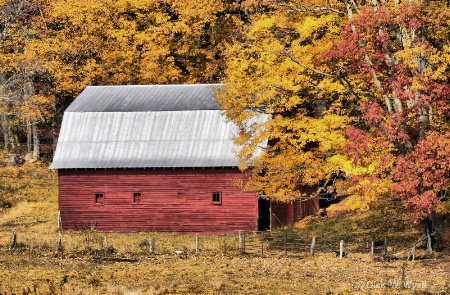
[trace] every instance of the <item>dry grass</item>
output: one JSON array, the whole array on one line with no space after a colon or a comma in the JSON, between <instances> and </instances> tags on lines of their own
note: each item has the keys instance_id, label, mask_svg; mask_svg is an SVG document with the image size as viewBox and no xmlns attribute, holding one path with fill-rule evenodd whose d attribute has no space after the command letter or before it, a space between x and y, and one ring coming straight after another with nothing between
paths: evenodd
<instances>
[{"instance_id":1,"label":"dry grass","mask_svg":"<svg viewBox=\"0 0 450 295\"><path fill-rule=\"evenodd\" d=\"M12 208L4 208L0 213L0 294L450 294L450 258L441 252L431 255L419 248L418 255L421 259L414 262L401 260L372 260L365 246L370 241L382 240L388 235L390 246L389 251L399 253L399 257L407 256L412 242L420 235L417 227L410 223L408 215L398 208L378 209L366 212L349 212L340 203L329 208L327 217L308 218L294 228L286 229L305 238L305 252L300 255L284 255L283 251L266 252L262 255L255 253L239 254L237 236L200 236L200 254L195 254L195 237L191 235L162 234L153 233L107 234L105 243L105 234L91 230L79 231L66 231L62 233L62 251L57 249L58 233L56 219L57 212L56 191L54 185L45 189L29 186L26 191L34 195L30 198L19 197ZM341 239L345 241L348 254L341 260L319 241L335 243ZM317 236L319 252L313 257L308 257L307 249L311 236ZM12 229L17 231L17 243L14 249L9 250ZM44 178L45 166L34 172L26 174L30 177ZM154 245L154 252L149 254L149 237ZM9 187L11 193L17 194L21 191ZM17 175L9 169L7 175Z\"/></svg>"},{"instance_id":2,"label":"dry grass","mask_svg":"<svg viewBox=\"0 0 450 295\"><path fill-rule=\"evenodd\" d=\"M450 287L449 277L450 271L447 259L419 261L414 264L409 263L405 264L401 261L389 262L371 262L367 255L359 254L349 254L346 258L341 260L330 254L323 254L302 259L281 257L263 257L228 255L201 255L197 256L161 255L153 256L141 255L136 262L101 262L90 259L75 258L71 259L58 257L21 255L17 253L3 252L0 259L1 294L163 294L448 294Z\"/></svg>"},{"instance_id":3,"label":"dry grass","mask_svg":"<svg viewBox=\"0 0 450 295\"><path fill-rule=\"evenodd\" d=\"M306 235L319 237L324 240L344 240L347 245L358 251L363 247L367 247L373 241L377 243L383 243L387 236L391 251L400 251L408 249L421 235L420 227L411 221L411 215L404 211L401 206L397 205L365 211L349 211L342 202L328 208L328 215L324 217L311 216L304 219L296 225L296 231Z\"/></svg>"}]
</instances>

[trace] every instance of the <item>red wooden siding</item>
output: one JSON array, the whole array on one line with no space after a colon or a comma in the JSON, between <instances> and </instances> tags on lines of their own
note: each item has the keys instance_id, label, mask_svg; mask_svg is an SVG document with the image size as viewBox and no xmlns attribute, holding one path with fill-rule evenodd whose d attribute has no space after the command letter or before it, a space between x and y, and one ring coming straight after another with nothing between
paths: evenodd
<instances>
[{"instance_id":1,"label":"red wooden siding","mask_svg":"<svg viewBox=\"0 0 450 295\"><path fill-rule=\"evenodd\" d=\"M311 215L316 215L319 210L319 199L316 197L306 200L297 200L286 203L276 202L271 202L271 229L275 229L283 226L287 226L292 225L304 218ZM319 187L302 187L302 192L306 195L314 195L317 191Z\"/></svg>"},{"instance_id":2,"label":"red wooden siding","mask_svg":"<svg viewBox=\"0 0 450 295\"><path fill-rule=\"evenodd\" d=\"M271 205L271 229L275 229L284 226L293 225L294 223L294 209L293 202L284 203L282 202L272 202Z\"/></svg>"},{"instance_id":3,"label":"red wooden siding","mask_svg":"<svg viewBox=\"0 0 450 295\"><path fill-rule=\"evenodd\" d=\"M314 198L306 201L301 201L299 200L294 202L294 223L299 221L304 218L311 215L315 215L318 213L319 209L319 200L318 198Z\"/></svg>"},{"instance_id":4,"label":"red wooden siding","mask_svg":"<svg viewBox=\"0 0 450 295\"><path fill-rule=\"evenodd\" d=\"M319 198L315 197L308 200L296 200L293 205L294 213L294 223L299 221L304 218L311 215L316 215L319 210ZM307 196L312 196L316 195L319 188L318 186L303 186L301 189L302 193Z\"/></svg>"},{"instance_id":5,"label":"red wooden siding","mask_svg":"<svg viewBox=\"0 0 450 295\"><path fill-rule=\"evenodd\" d=\"M238 230L256 230L258 213L257 206L257 198L254 192L244 191L237 185L245 181L245 175L237 169L230 168L216 169L154 169L59 170L59 208L61 216L61 221L63 229L79 229L92 227L104 231L164 231L187 232L232 232ZM221 204L213 203L212 192L221 192ZM95 204L95 194L103 194L103 204ZM136 201L135 193L140 193L140 203Z\"/></svg>"}]
</instances>

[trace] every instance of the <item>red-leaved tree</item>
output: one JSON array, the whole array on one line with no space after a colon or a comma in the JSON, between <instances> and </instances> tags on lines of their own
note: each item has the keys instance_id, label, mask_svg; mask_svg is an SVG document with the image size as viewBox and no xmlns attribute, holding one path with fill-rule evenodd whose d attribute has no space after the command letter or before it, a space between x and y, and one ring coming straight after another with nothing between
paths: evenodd
<instances>
[{"instance_id":1,"label":"red-leaved tree","mask_svg":"<svg viewBox=\"0 0 450 295\"><path fill-rule=\"evenodd\" d=\"M353 174L353 183L358 189L363 198L370 190L373 196L367 200L373 201L377 198L383 198L401 200L406 208L414 212L416 219L428 224L434 214L444 209L443 203L447 198L449 186L450 160L449 138L449 119L450 88L448 83L450 71L449 63L450 9L447 1L411 1L399 2L371 1L370 4L360 5L351 0L344 0L347 9L348 25L342 30L341 39L333 48L323 54L326 65L351 84L355 102L358 106L361 120L349 129L346 150L355 167L366 167L373 165L372 169L361 169ZM379 183L389 184L389 189L380 189ZM378 189L378 194L374 200L373 191ZM426 226L426 232L431 232L432 228ZM318 66L324 61L317 61Z\"/></svg>"}]
</instances>

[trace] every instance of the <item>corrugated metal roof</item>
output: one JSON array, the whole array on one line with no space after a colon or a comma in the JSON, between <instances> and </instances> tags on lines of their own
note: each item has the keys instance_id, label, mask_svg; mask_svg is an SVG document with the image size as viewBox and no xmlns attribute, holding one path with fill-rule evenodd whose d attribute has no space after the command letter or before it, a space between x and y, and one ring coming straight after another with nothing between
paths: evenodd
<instances>
[{"instance_id":1,"label":"corrugated metal roof","mask_svg":"<svg viewBox=\"0 0 450 295\"><path fill-rule=\"evenodd\" d=\"M135 85L113 86L88 86L84 90L69 107L65 112L131 112L197 110L219 110L217 104L214 100L214 93L223 84L198 84L194 85Z\"/></svg>"},{"instance_id":2,"label":"corrugated metal roof","mask_svg":"<svg viewBox=\"0 0 450 295\"><path fill-rule=\"evenodd\" d=\"M145 168L168 167L231 167L239 165L235 153L238 149L231 140L238 128L233 123L227 122L221 110L207 108L215 104L213 91L206 84L198 87L177 85L172 87L166 86L124 86L88 87L65 112L61 128L57 147L51 167L53 169L90 168ZM180 96L193 104L183 101L178 97L174 98L170 95ZM200 104L188 94L203 100ZM137 103L127 91L136 95ZM148 93L160 93L153 97ZM186 106L187 110L181 110L181 106ZM111 99L108 93L118 101ZM196 105L200 110L192 108ZM265 119L259 117L258 122ZM170 94L162 90L167 90Z\"/></svg>"}]
</instances>

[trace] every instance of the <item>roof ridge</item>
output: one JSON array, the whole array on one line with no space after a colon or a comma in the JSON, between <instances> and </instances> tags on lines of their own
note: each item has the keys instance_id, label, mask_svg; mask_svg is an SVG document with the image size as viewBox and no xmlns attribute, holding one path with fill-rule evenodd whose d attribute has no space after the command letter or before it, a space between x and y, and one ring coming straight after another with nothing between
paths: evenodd
<instances>
[{"instance_id":1,"label":"roof ridge","mask_svg":"<svg viewBox=\"0 0 450 295\"><path fill-rule=\"evenodd\" d=\"M223 84L165 84L161 85L124 85L102 86L87 86L65 111L71 112L83 112L88 111L111 112L153 111L170 111L193 110L215 110L219 109L218 104L215 100L215 90L223 86Z\"/></svg>"},{"instance_id":2,"label":"roof ridge","mask_svg":"<svg viewBox=\"0 0 450 295\"><path fill-rule=\"evenodd\" d=\"M201 83L197 84L149 84L125 85L90 85L86 86L86 88L97 87L163 87L165 86L170 87L187 86L191 87L196 86L224 86L224 84L222 83Z\"/></svg>"}]
</instances>

